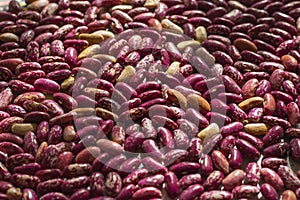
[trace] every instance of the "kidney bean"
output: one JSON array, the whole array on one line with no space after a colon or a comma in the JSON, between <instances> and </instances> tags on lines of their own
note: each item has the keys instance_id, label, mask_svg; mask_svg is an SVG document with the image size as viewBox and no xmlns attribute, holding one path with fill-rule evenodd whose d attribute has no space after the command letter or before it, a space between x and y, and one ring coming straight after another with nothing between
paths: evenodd
<instances>
[{"instance_id":1,"label":"kidney bean","mask_svg":"<svg viewBox=\"0 0 300 200\"><path fill-rule=\"evenodd\" d=\"M11 174L4 164L2 163L0 163L0 175L2 180L9 180L11 178Z\"/></svg>"},{"instance_id":2,"label":"kidney bean","mask_svg":"<svg viewBox=\"0 0 300 200\"><path fill-rule=\"evenodd\" d=\"M105 182L106 193L111 196L117 196L121 190L122 186L122 180L118 173L114 172L109 172L107 176Z\"/></svg>"},{"instance_id":3,"label":"kidney bean","mask_svg":"<svg viewBox=\"0 0 300 200\"><path fill-rule=\"evenodd\" d=\"M215 150L214 150L211 155L212 160L215 167L220 170L225 174L228 174L229 172L229 164L226 158L222 153L222 152Z\"/></svg>"},{"instance_id":4,"label":"kidney bean","mask_svg":"<svg viewBox=\"0 0 300 200\"><path fill-rule=\"evenodd\" d=\"M195 197L200 195L204 190L203 186L202 186L199 184L195 184L190 186L182 192L179 198L180 200L185 199L190 200L195 198Z\"/></svg>"},{"instance_id":5,"label":"kidney bean","mask_svg":"<svg viewBox=\"0 0 300 200\"><path fill-rule=\"evenodd\" d=\"M225 189L230 191L231 190L235 187L241 185L243 180L245 176L245 175L244 171L238 169L236 170L235 170L229 174L223 179L222 184L223 185Z\"/></svg>"},{"instance_id":6,"label":"kidney bean","mask_svg":"<svg viewBox=\"0 0 300 200\"><path fill-rule=\"evenodd\" d=\"M65 181L61 186L62 191L63 191L67 193L72 193L79 189L83 188L88 186L89 182L89 178L86 176L79 176L81 177L72 178Z\"/></svg>"},{"instance_id":7,"label":"kidney bean","mask_svg":"<svg viewBox=\"0 0 300 200\"><path fill-rule=\"evenodd\" d=\"M289 200L289 199L293 200L297 198L295 193L291 190L285 190L282 194L282 199L285 200Z\"/></svg>"},{"instance_id":8,"label":"kidney bean","mask_svg":"<svg viewBox=\"0 0 300 200\"><path fill-rule=\"evenodd\" d=\"M104 176L99 172L95 172L91 175L90 180L90 192L92 196L102 196L104 193L104 189L105 185Z\"/></svg>"},{"instance_id":9,"label":"kidney bean","mask_svg":"<svg viewBox=\"0 0 300 200\"><path fill-rule=\"evenodd\" d=\"M26 153L22 153L20 154L16 154L8 157L7 161L6 159L6 164L9 169L12 170L19 165L27 164L33 162L34 162L34 158L33 155Z\"/></svg>"},{"instance_id":10,"label":"kidney bean","mask_svg":"<svg viewBox=\"0 0 300 200\"><path fill-rule=\"evenodd\" d=\"M205 192L200 196L200 200L207 200L216 198L220 198L219 197L225 200L232 199L233 197L233 196L230 192L218 190L214 190L206 192Z\"/></svg>"},{"instance_id":11,"label":"kidney bean","mask_svg":"<svg viewBox=\"0 0 300 200\"><path fill-rule=\"evenodd\" d=\"M203 184L204 188L208 190L212 190L216 189L221 185L222 181L224 178L224 177L223 173L217 170L214 170L207 178L204 182Z\"/></svg>"},{"instance_id":12,"label":"kidney bean","mask_svg":"<svg viewBox=\"0 0 300 200\"><path fill-rule=\"evenodd\" d=\"M267 168L269 168L275 170L281 165L287 165L287 163L285 159L273 157L268 157L270 158L266 158L262 160L262 167Z\"/></svg>"},{"instance_id":13,"label":"kidney bean","mask_svg":"<svg viewBox=\"0 0 300 200\"><path fill-rule=\"evenodd\" d=\"M217 145L219 145L222 139L223 138L221 134L217 134L213 136L208 139L203 146L203 153L205 153L205 154L210 152L214 149L215 149Z\"/></svg>"},{"instance_id":14,"label":"kidney bean","mask_svg":"<svg viewBox=\"0 0 300 200\"><path fill-rule=\"evenodd\" d=\"M257 186L247 185L243 185L239 186L236 186L232 191L233 196L236 198L252 198L256 196L257 196L260 191L260 190Z\"/></svg>"},{"instance_id":15,"label":"kidney bean","mask_svg":"<svg viewBox=\"0 0 300 200\"><path fill-rule=\"evenodd\" d=\"M26 115L26 110L20 106L16 105L13 105L11 104L7 106L6 110L11 116L15 116L24 117L25 113Z\"/></svg>"},{"instance_id":16,"label":"kidney bean","mask_svg":"<svg viewBox=\"0 0 300 200\"><path fill-rule=\"evenodd\" d=\"M40 181L40 179L38 177L34 176L27 175L23 174L13 174L11 177L11 182L17 186L21 187L22 188L35 188Z\"/></svg>"},{"instance_id":17,"label":"kidney bean","mask_svg":"<svg viewBox=\"0 0 300 200\"><path fill-rule=\"evenodd\" d=\"M241 122L245 120L247 118L247 114L240 108L234 103L230 104L229 105L230 109L229 110L229 114L234 120L241 121Z\"/></svg>"},{"instance_id":18,"label":"kidney bean","mask_svg":"<svg viewBox=\"0 0 300 200\"><path fill-rule=\"evenodd\" d=\"M297 138L293 138L295 139L292 139L290 143L291 147L291 156L296 159L299 157L299 139Z\"/></svg>"},{"instance_id":19,"label":"kidney bean","mask_svg":"<svg viewBox=\"0 0 300 200\"><path fill-rule=\"evenodd\" d=\"M213 170L213 164L210 156L206 154L204 154L201 159L200 162L201 166L200 167L201 171L203 174L208 176Z\"/></svg>"},{"instance_id":20,"label":"kidney bean","mask_svg":"<svg viewBox=\"0 0 300 200\"><path fill-rule=\"evenodd\" d=\"M81 164L77 163L75 164L71 164L65 167L64 170L64 176L68 178L71 178L85 175L89 175L91 173L92 167L90 164Z\"/></svg>"},{"instance_id":21,"label":"kidney bean","mask_svg":"<svg viewBox=\"0 0 300 200\"><path fill-rule=\"evenodd\" d=\"M60 188L62 183L63 183L63 180L61 179L54 179L46 181L45 181L38 184L37 187L37 192L42 195L43 195L50 192L60 192Z\"/></svg>"},{"instance_id":22,"label":"kidney bean","mask_svg":"<svg viewBox=\"0 0 300 200\"><path fill-rule=\"evenodd\" d=\"M253 185L257 185L257 184L260 180L260 169L258 164L253 162L252 162L248 164L246 168L246 175L245 180L247 184Z\"/></svg>"},{"instance_id":23,"label":"kidney bean","mask_svg":"<svg viewBox=\"0 0 300 200\"><path fill-rule=\"evenodd\" d=\"M184 176L179 180L179 184L181 188L185 189L191 185L198 184L202 184L204 180L203 179L200 174L189 174Z\"/></svg>"},{"instance_id":24,"label":"kidney bean","mask_svg":"<svg viewBox=\"0 0 300 200\"><path fill-rule=\"evenodd\" d=\"M133 194L132 199L137 200L138 200L146 198L150 199L153 198L161 198L162 196L162 195L161 191L154 187L144 187L146 188L139 189L135 192Z\"/></svg>"},{"instance_id":25,"label":"kidney bean","mask_svg":"<svg viewBox=\"0 0 300 200\"><path fill-rule=\"evenodd\" d=\"M120 200L124 199L124 200L132 197L132 195L136 192L137 188L135 185L131 184L129 185L128 185L124 187L123 188L120 192L118 196L115 198Z\"/></svg>"},{"instance_id":26,"label":"kidney bean","mask_svg":"<svg viewBox=\"0 0 300 200\"><path fill-rule=\"evenodd\" d=\"M40 197L42 198L39 199L46 200L52 199L54 198L63 200L67 200L69 198L67 197L63 194L58 192L51 192L49 193L48 193Z\"/></svg>"},{"instance_id":27,"label":"kidney bean","mask_svg":"<svg viewBox=\"0 0 300 200\"><path fill-rule=\"evenodd\" d=\"M90 191L86 189L79 189L79 190L75 192L75 193L70 196L70 200L74 200L79 199L77 200L82 200L90 198Z\"/></svg>"},{"instance_id":28,"label":"kidney bean","mask_svg":"<svg viewBox=\"0 0 300 200\"><path fill-rule=\"evenodd\" d=\"M280 157L284 157L289 149L290 149L290 145L289 144L285 142L280 142L282 143L277 143L270 146L264 149L263 154L266 157L275 157L273 156ZM280 151L278 150L279 148L280 150Z\"/></svg>"},{"instance_id":29,"label":"kidney bean","mask_svg":"<svg viewBox=\"0 0 300 200\"><path fill-rule=\"evenodd\" d=\"M124 185L132 184L136 183L140 180L144 178L148 175L148 171L149 170L141 168L143 169L137 169L132 172L126 176L123 180Z\"/></svg>"},{"instance_id":30,"label":"kidney bean","mask_svg":"<svg viewBox=\"0 0 300 200\"><path fill-rule=\"evenodd\" d=\"M220 133L221 131L221 133L224 137L235 133L236 132L238 132L242 130L243 128L243 126L241 122L235 122L231 123L222 127Z\"/></svg>"},{"instance_id":31,"label":"kidney bean","mask_svg":"<svg viewBox=\"0 0 300 200\"><path fill-rule=\"evenodd\" d=\"M163 175L159 174L151 176L141 179L139 182L138 180L138 186L143 188L146 187L155 187L160 189L165 179L165 177Z\"/></svg>"},{"instance_id":32,"label":"kidney bean","mask_svg":"<svg viewBox=\"0 0 300 200\"><path fill-rule=\"evenodd\" d=\"M32 199L33 200L37 200L38 198L38 197L34 190L27 188L22 191L23 193L23 199L26 200Z\"/></svg>"},{"instance_id":33,"label":"kidney bean","mask_svg":"<svg viewBox=\"0 0 300 200\"><path fill-rule=\"evenodd\" d=\"M6 193L8 190L9 189L13 187L14 186L10 183L5 181L1 181L0 184L1 182L1 186L0 190L2 193Z\"/></svg>"},{"instance_id":34,"label":"kidney bean","mask_svg":"<svg viewBox=\"0 0 300 200\"><path fill-rule=\"evenodd\" d=\"M226 136L222 141L220 145L220 151L226 156L228 156L231 150L234 147L235 143L236 140L234 136L230 135L228 136Z\"/></svg>"},{"instance_id":35,"label":"kidney bean","mask_svg":"<svg viewBox=\"0 0 300 200\"><path fill-rule=\"evenodd\" d=\"M172 163L177 163L185 159L189 153L187 152L189 151L178 149L173 149L175 150L170 150L169 152L165 154L165 160L164 164L167 165L174 164Z\"/></svg>"},{"instance_id":36,"label":"kidney bean","mask_svg":"<svg viewBox=\"0 0 300 200\"><path fill-rule=\"evenodd\" d=\"M274 199L274 200L278 199L278 196L276 190L270 185L266 183L265 183L261 185L261 191L264 197L270 199Z\"/></svg>"},{"instance_id":37,"label":"kidney bean","mask_svg":"<svg viewBox=\"0 0 300 200\"><path fill-rule=\"evenodd\" d=\"M257 108L253 108L249 111L248 116L248 120L252 122L259 122L263 115L263 108L259 108L255 107Z\"/></svg>"},{"instance_id":38,"label":"kidney bean","mask_svg":"<svg viewBox=\"0 0 300 200\"><path fill-rule=\"evenodd\" d=\"M237 148L241 151L241 153L245 154L247 151L247 157L249 157L251 159L257 160L260 156L260 154L258 150L248 142L242 139L238 139L236 140L236 144Z\"/></svg>"},{"instance_id":39,"label":"kidney bean","mask_svg":"<svg viewBox=\"0 0 300 200\"><path fill-rule=\"evenodd\" d=\"M180 191L180 188L177 176L172 172L168 172L165 174L166 190L167 192L169 197L173 198L179 195Z\"/></svg>"},{"instance_id":40,"label":"kidney bean","mask_svg":"<svg viewBox=\"0 0 300 200\"><path fill-rule=\"evenodd\" d=\"M58 169L45 169L47 170L42 170L38 171L35 175L42 181L46 181L51 179L60 178L62 176L62 172Z\"/></svg>"},{"instance_id":41,"label":"kidney bean","mask_svg":"<svg viewBox=\"0 0 300 200\"><path fill-rule=\"evenodd\" d=\"M298 188L299 188L300 182L299 178L296 175L291 169L286 166L282 165L278 167L278 174L283 181L286 188L290 189L295 190Z\"/></svg>"},{"instance_id":42,"label":"kidney bean","mask_svg":"<svg viewBox=\"0 0 300 200\"><path fill-rule=\"evenodd\" d=\"M280 176L274 171L272 169L266 168L262 168L260 171L261 174L266 183L267 183L273 186L276 190L280 190L283 187L284 183Z\"/></svg>"}]
</instances>

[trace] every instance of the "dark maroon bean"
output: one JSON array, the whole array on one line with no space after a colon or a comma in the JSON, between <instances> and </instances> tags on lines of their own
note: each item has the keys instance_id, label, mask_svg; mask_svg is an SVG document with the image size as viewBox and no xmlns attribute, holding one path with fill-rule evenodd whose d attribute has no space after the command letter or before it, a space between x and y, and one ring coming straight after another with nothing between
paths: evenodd
<instances>
[{"instance_id":1,"label":"dark maroon bean","mask_svg":"<svg viewBox=\"0 0 300 200\"><path fill-rule=\"evenodd\" d=\"M281 119L277 117L273 116L263 116L263 122L272 126L277 125L284 127L282 128L287 128L291 127L290 121L289 123L287 120Z\"/></svg>"},{"instance_id":2,"label":"dark maroon bean","mask_svg":"<svg viewBox=\"0 0 300 200\"><path fill-rule=\"evenodd\" d=\"M200 162L201 166L200 168L202 173L207 176L213 171L213 164L210 156L206 154L204 154L201 159Z\"/></svg>"},{"instance_id":3,"label":"dark maroon bean","mask_svg":"<svg viewBox=\"0 0 300 200\"><path fill-rule=\"evenodd\" d=\"M271 53L275 53L276 50L275 49L273 46L261 40L256 39L254 40L253 41L256 46L257 46L258 50L260 50L267 51Z\"/></svg>"},{"instance_id":4,"label":"dark maroon bean","mask_svg":"<svg viewBox=\"0 0 300 200\"><path fill-rule=\"evenodd\" d=\"M236 144L237 148L241 151L241 153L245 154L248 158L256 160L259 159L260 155L260 153L253 145L246 141L242 139L238 139L237 141L236 139Z\"/></svg>"},{"instance_id":5,"label":"dark maroon bean","mask_svg":"<svg viewBox=\"0 0 300 200\"><path fill-rule=\"evenodd\" d=\"M167 172L165 175L166 190L168 194L169 197L174 198L179 195L180 191L179 183L176 175L172 172Z\"/></svg>"},{"instance_id":6,"label":"dark maroon bean","mask_svg":"<svg viewBox=\"0 0 300 200\"><path fill-rule=\"evenodd\" d=\"M289 144L285 142L281 142L281 143L274 144L264 149L263 154L266 157L275 157L273 156L279 157L283 157L288 153L286 152L290 149L290 145Z\"/></svg>"},{"instance_id":7,"label":"dark maroon bean","mask_svg":"<svg viewBox=\"0 0 300 200\"><path fill-rule=\"evenodd\" d=\"M252 14L257 17L259 18L264 17L268 17L269 15L269 13L267 11L259 9L252 7L250 8L248 8L247 11L248 13Z\"/></svg>"},{"instance_id":8,"label":"dark maroon bean","mask_svg":"<svg viewBox=\"0 0 300 200\"><path fill-rule=\"evenodd\" d=\"M283 128L279 126L275 126L273 127L272 127L264 137L262 140L263 142L265 147L280 142L280 141L283 136L284 132L283 133Z\"/></svg>"},{"instance_id":9,"label":"dark maroon bean","mask_svg":"<svg viewBox=\"0 0 300 200\"><path fill-rule=\"evenodd\" d=\"M79 189L87 187L89 183L89 178L86 176L79 176L81 177L72 178L65 181L64 182L61 186L62 191L64 191L66 193L73 193Z\"/></svg>"},{"instance_id":10,"label":"dark maroon bean","mask_svg":"<svg viewBox=\"0 0 300 200\"><path fill-rule=\"evenodd\" d=\"M222 141L220 145L220 151L226 156L228 156L231 151L233 148L235 144L235 142L236 140L234 136L230 135L226 137L222 140Z\"/></svg>"},{"instance_id":11,"label":"dark maroon bean","mask_svg":"<svg viewBox=\"0 0 300 200\"><path fill-rule=\"evenodd\" d=\"M230 28L232 28L234 26L234 22L229 19L228 19L223 16L224 17L218 17L213 19L213 23L215 24L224 25Z\"/></svg>"},{"instance_id":12,"label":"dark maroon bean","mask_svg":"<svg viewBox=\"0 0 300 200\"><path fill-rule=\"evenodd\" d=\"M277 170L280 165L287 165L287 161L284 159L282 158L271 157L263 159L261 164L263 168L269 168L275 170Z\"/></svg>"},{"instance_id":13,"label":"dark maroon bean","mask_svg":"<svg viewBox=\"0 0 300 200\"><path fill-rule=\"evenodd\" d=\"M208 40L207 40L202 43L203 47L204 47L211 53L215 51L221 51L226 52L226 45L218 41Z\"/></svg>"},{"instance_id":14,"label":"dark maroon bean","mask_svg":"<svg viewBox=\"0 0 300 200\"><path fill-rule=\"evenodd\" d=\"M242 58L239 51L234 45L230 45L229 47L228 45L228 53L233 60L236 61L241 59ZM227 68L231 66L227 66L228 67L224 67L227 69L223 71L225 72L230 69ZM236 70L235 67L234 69ZM229 73L231 72L226 72Z\"/></svg>"},{"instance_id":15,"label":"dark maroon bean","mask_svg":"<svg viewBox=\"0 0 300 200\"><path fill-rule=\"evenodd\" d=\"M279 21L275 23L274 26L281 29L285 30L291 34L293 37L293 35L297 35L297 29L292 25L286 22L282 21Z\"/></svg>"},{"instance_id":16,"label":"dark maroon bean","mask_svg":"<svg viewBox=\"0 0 300 200\"><path fill-rule=\"evenodd\" d=\"M186 200L191 200L198 196L204 191L204 187L199 184L195 184L190 186L182 192L179 198L181 200L185 199Z\"/></svg>"},{"instance_id":17,"label":"dark maroon bean","mask_svg":"<svg viewBox=\"0 0 300 200\"><path fill-rule=\"evenodd\" d=\"M230 152L229 166L234 169L239 169L241 167L242 163L242 155L238 149L231 149Z\"/></svg>"},{"instance_id":18,"label":"dark maroon bean","mask_svg":"<svg viewBox=\"0 0 300 200\"><path fill-rule=\"evenodd\" d=\"M246 13L242 13L235 21L236 24L247 23L255 23L256 17L252 14Z\"/></svg>"},{"instance_id":19,"label":"dark maroon bean","mask_svg":"<svg viewBox=\"0 0 300 200\"><path fill-rule=\"evenodd\" d=\"M251 62L252 62L258 65L265 60L264 59L261 55L260 55L251 51L245 50L241 52L241 55L244 61Z\"/></svg>"},{"instance_id":20,"label":"dark maroon bean","mask_svg":"<svg viewBox=\"0 0 300 200\"><path fill-rule=\"evenodd\" d=\"M282 37L271 33L265 32L260 32L258 35L258 39L259 39L266 42L267 43L274 45L274 47L276 47L282 43L284 41Z\"/></svg>"},{"instance_id":21,"label":"dark maroon bean","mask_svg":"<svg viewBox=\"0 0 300 200\"><path fill-rule=\"evenodd\" d=\"M242 130L243 128L243 124L240 122L235 122L231 123L222 127L220 131L223 136L225 137L229 135L231 135Z\"/></svg>"},{"instance_id":22,"label":"dark maroon bean","mask_svg":"<svg viewBox=\"0 0 300 200\"><path fill-rule=\"evenodd\" d=\"M257 19L257 23L260 24L270 24L268 25L273 26L276 21L273 17L265 17Z\"/></svg>"}]
</instances>

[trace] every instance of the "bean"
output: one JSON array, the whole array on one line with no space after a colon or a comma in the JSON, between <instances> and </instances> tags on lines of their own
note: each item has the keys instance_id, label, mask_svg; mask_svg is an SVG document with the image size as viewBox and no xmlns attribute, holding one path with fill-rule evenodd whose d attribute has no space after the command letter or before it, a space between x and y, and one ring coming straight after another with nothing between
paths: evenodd
<instances>
[{"instance_id":1,"label":"bean","mask_svg":"<svg viewBox=\"0 0 300 200\"><path fill-rule=\"evenodd\" d=\"M283 181L286 188L290 189L295 190L298 188L299 188L300 182L299 178L296 175L291 169L286 166L282 165L278 167L278 174Z\"/></svg>"},{"instance_id":2,"label":"bean","mask_svg":"<svg viewBox=\"0 0 300 200\"><path fill-rule=\"evenodd\" d=\"M289 144L285 142L280 142L282 143L277 143L270 146L264 149L263 153L265 157L274 157L276 155L278 157L284 157L289 149L290 149L290 145ZM276 149L280 148L280 151L276 150Z\"/></svg>"},{"instance_id":3,"label":"bean","mask_svg":"<svg viewBox=\"0 0 300 200\"><path fill-rule=\"evenodd\" d=\"M136 193L137 187L135 185L131 184L126 186L120 191L120 192L118 196L117 195L117 199L121 199L120 200L124 199L131 198L134 193L135 191Z\"/></svg>"},{"instance_id":4,"label":"bean","mask_svg":"<svg viewBox=\"0 0 300 200\"><path fill-rule=\"evenodd\" d=\"M32 200L37 200L38 198L38 197L34 190L30 189L24 189L23 192L23 199L25 200L34 199Z\"/></svg>"},{"instance_id":5,"label":"bean","mask_svg":"<svg viewBox=\"0 0 300 200\"><path fill-rule=\"evenodd\" d=\"M173 198L179 195L180 191L180 189L178 179L176 175L172 172L169 172L165 174L166 190L168 194L171 198Z\"/></svg>"},{"instance_id":6,"label":"bean","mask_svg":"<svg viewBox=\"0 0 300 200\"><path fill-rule=\"evenodd\" d=\"M57 199L66 200L69 198L67 197L63 194L58 192L51 192L42 196L41 197L40 199L44 200L48 200L53 198Z\"/></svg>"},{"instance_id":7,"label":"bean","mask_svg":"<svg viewBox=\"0 0 300 200\"><path fill-rule=\"evenodd\" d=\"M67 193L72 193L79 189L83 188L88 186L88 182L89 180L87 176L79 176L81 177L72 178L65 181L61 186L62 191L65 191Z\"/></svg>"},{"instance_id":8,"label":"bean","mask_svg":"<svg viewBox=\"0 0 300 200\"><path fill-rule=\"evenodd\" d=\"M231 190L235 187L241 185L245 175L244 176L244 172L242 170L236 169L238 170L235 170L229 174L223 179L222 184L226 190Z\"/></svg>"},{"instance_id":9,"label":"bean","mask_svg":"<svg viewBox=\"0 0 300 200\"><path fill-rule=\"evenodd\" d=\"M221 185L222 181L224 178L224 177L223 173L217 170L214 170L207 178L204 182L203 184L204 188L208 190L212 190L216 189Z\"/></svg>"},{"instance_id":10,"label":"bean","mask_svg":"<svg viewBox=\"0 0 300 200\"><path fill-rule=\"evenodd\" d=\"M226 158L222 153L222 152L215 150L214 150L211 155L214 166L225 174L228 174L229 172L229 164Z\"/></svg>"},{"instance_id":11,"label":"bean","mask_svg":"<svg viewBox=\"0 0 300 200\"><path fill-rule=\"evenodd\" d=\"M262 184L261 187L261 191L264 197L270 199L274 199L274 200L278 199L278 196L276 190L270 185L266 183L264 184Z\"/></svg>"},{"instance_id":12,"label":"bean","mask_svg":"<svg viewBox=\"0 0 300 200\"><path fill-rule=\"evenodd\" d=\"M230 199L234 198L233 197L233 196L230 192L218 190L211 190L213 191L205 192L202 194L201 193L200 199L203 200L214 199L221 198L225 200Z\"/></svg>"},{"instance_id":13,"label":"bean","mask_svg":"<svg viewBox=\"0 0 300 200\"><path fill-rule=\"evenodd\" d=\"M179 198L180 199L185 199L190 200L195 198L195 197L200 195L204 190L203 186L202 186L199 184L195 184L190 186L182 192Z\"/></svg>"},{"instance_id":14,"label":"bean","mask_svg":"<svg viewBox=\"0 0 300 200\"><path fill-rule=\"evenodd\" d=\"M90 194L89 190L85 189L80 189L73 194L72 195L70 198L72 200L78 199L78 200L80 199L81 200L85 199L90 198Z\"/></svg>"},{"instance_id":15,"label":"bean","mask_svg":"<svg viewBox=\"0 0 300 200\"><path fill-rule=\"evenodd\" d=\"M37 187L37 192L42 195L43 195L49 192L58 192L60 191L60 187L63 182L63 180L61 179L54 179L46 181L45 181L38 184Z\"/></svg>"},{"instance_id":16,"label":"bean","mask_svg":"<svg viewBox=\"0 0 300 200\"><path fill-rule=\"evenodd\" d=\"M262 167L267 168L269 168L275 170L281 165L287 165L287 161L286 163L285 159L273 157L268 157L270 158L266 158L262 160Z\"/></svg>"},{"instance_id":17,"label":"bean","mask_svg":"<svg viewBox=\"0 0 300 200\"><path fill-rule=\"evenodd\" d=\"M293 200L297 198L295 193L291 190L285 190L282 194L282 199L285 200Z\"/></svg>"},{"instance_id":18,"label":"bean","mask_svg":"<svg viewBox=\"0 0 300 200\"><path fill-rule=\"evenodd\" d=\"M260 191L258 187L249 185L243 185L241 186L236 186L232 191L233 196L237 198L252 198L258 195L259 191Z\"/></svg>"},{"instance_id":19,"label":"bean","mask_svg":"<svg viewBox=\"0 0 300 200\"><path fill-rule=\"evenodd\" d=\"M38 177L34 176L27 175L23 174L13 174L11 178L12 183L22 188L35 188L40 181L40 179Z\"/></svg>"},{"instance_id":20,"label":"bean","mask_svg":"<svg viewBox=\"0 0 300 200\"><path fill-rule=\"evenodd\" d=\"M234 169L237 169L241 167L242 163L242 156L241 152L237 149L231 149L229 162L229 166Z\"/></svg>"},{"instance_id":21,"label":"bean","mask_svg":"<svg viewBox=\"0 0 300 200\"><path fill-rule=\"evenodd\" d=\"M147 187L140 189L133 193L132 199L137 200L143 199L145 198L149 199L154 198L160 198L162 197L162 193L157 188L153 187Z\"/></svg>"},{"instance_id":22,"label":"bean","mask_svg":"<svg viewBox=\"0 0 300 200\"><path fill-rule=\"evenodd\" d=\"M42 170L38 171L35 175L40 178L41 181L44 181L56 178L60 178L62 176L62 172L58 169L45 169L47 170Z\"/></svg>"},{"instance_id":23,"label":"bean","mask_svg":"<svg viewBox=\"0 0 300 200\"><path fill-rule=\"evenodd\" d=\"M247 184L254 185L256 185L260 180L260 170L258 164L257 164L253 162L252 162L248 164L246 168L246 175L245 179Z\"/></svg>"},{"instance_id":24,"label":"bean","mask_svg":"<svg viewBox=\"0 0 300 200\"><path fill-rule=\"evenodd\" d=\"M266 168L262 168L260 171L260 172L266 183L267 183L273 186L276 190L280 190L281 188L282 186L283 188L284 183L283 181L277 173L271 169Z\"/></svg>"}]
</instances>

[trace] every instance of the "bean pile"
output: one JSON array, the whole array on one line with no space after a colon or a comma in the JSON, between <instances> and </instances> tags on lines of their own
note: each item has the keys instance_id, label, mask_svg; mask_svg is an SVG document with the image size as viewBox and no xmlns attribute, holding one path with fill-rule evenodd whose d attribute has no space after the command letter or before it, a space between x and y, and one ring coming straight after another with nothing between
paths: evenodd
<instances>
[{"instance_id":1,"label":"bean pile","mask_svg":"<svg viewBox=\"0 0 300 200\"><path fill-rule=\"evenodd\" d=\"M300 1L246 0L91 0L27 0L25 9L15 0L11 0L7 11L0 11L0 199L19 200L62 200L113 199L122 200L133 199L228 200L235 199L300 200L300 35Z\"/></svg>"}]
</instances>

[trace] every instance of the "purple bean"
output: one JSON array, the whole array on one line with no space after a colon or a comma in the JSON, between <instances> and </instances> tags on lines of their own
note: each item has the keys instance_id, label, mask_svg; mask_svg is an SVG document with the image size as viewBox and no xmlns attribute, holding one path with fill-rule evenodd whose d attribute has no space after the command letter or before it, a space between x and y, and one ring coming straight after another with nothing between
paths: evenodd
<instances>
[{"instance_id":1,"label":"purple bean","mask_svg":"<svg viewBox=\"0 0 300 200\"><path fill-rule=\"evenodd\" d=\"M190 186L182 192L179 198L181 200L185 199L187 200L191 200L198 196L204 191L204 187L199 184L195 184Z\"/></svg>"}]
</instances>

